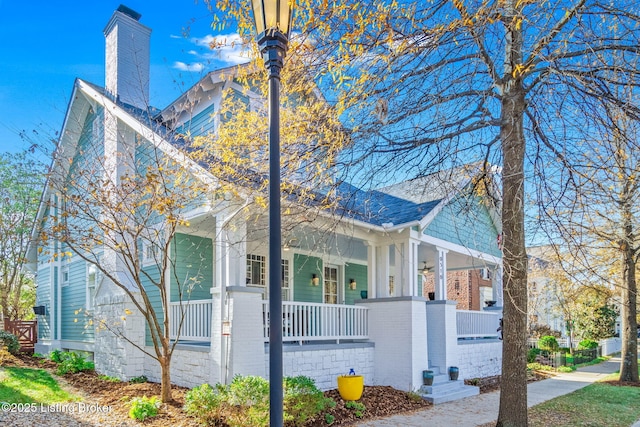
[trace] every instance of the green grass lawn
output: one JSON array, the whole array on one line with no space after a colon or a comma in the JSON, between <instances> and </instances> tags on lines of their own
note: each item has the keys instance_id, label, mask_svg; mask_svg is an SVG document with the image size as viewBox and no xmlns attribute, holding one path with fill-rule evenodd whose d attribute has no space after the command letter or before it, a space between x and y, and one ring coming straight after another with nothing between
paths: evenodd
<instances>
[{"instance_id":1,"label":"green grass lawn","mask_svg":"<svg viewBox=\"0 0 640 427\"><path fill-rule=\"evenodd\" d=\"M0 402L15 403L36 403L51 404L78 400L78 397L70 394L61 388L56 380L47 372L40 369L36 369L13 367L0 368Z\"/></svg>"},{"instance_id":2,"label":"green grass lawn","mask_svg":"<svg viewBox=\"0 0 640 427\"><path fill-rule=\"evenodd\" d=\"M529 425L533 427L560 426L572 427L577 426L600 427L628 427L640 418L640 387L616 386L603 383L595 383L580 390L535 406L529 410Z\"/></svg>"}]
</instances>

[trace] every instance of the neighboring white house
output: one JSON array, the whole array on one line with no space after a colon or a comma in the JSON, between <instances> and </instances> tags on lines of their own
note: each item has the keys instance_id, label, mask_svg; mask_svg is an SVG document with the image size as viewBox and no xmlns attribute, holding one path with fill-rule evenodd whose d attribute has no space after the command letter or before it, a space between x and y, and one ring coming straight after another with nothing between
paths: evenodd
<instances>
[{"instance_id":1,"label":"neighboring white house","mask_svg":"<svg viewBox=\"0 0 640 427\"><path fill-rule=\"evenodd\" d=\"M542 325L547 326L553 330L561 333L562 337L566 337L566 327L562 309L560 305L560 299L562 295L556 287L556 283L549 278L549 269L554 268L554 263L551 261L555 255L550 246L536 246L527 248L529 272L528 273L528 293L529 311L528 316L529 328Z\"/></svg>"},{"instance_id":2,"label":"neighboring white house","mask_svg":"<svg viewBox=\"0 0 640 427\"><path fill-rule=\"evenodd\" d=\"M406 391L420 388L423 370L432 369L444 374L451 365L459 367L461 379L500 374L502 347L497 331L502 303L502 261L497 239L501 231L496 209L478 199L471 209L459 209L468 198L473 169L459 169L366 191L344 183L338 190L346 196L339 216L320 215L316 221L290 229L282 251L284 375L310 375L322 389L335 388L335 377L352 369L365 376L366 384L389 385ZM268 375L268 325L266 291L268 274L267 237L254 222L244 221L221 208L215 211L200 207L191 213L192 226L181 229L175 240L176 264L186 275L195 258L208 267L200 269L199 286L191 295L186 320L172 364L172 380L178 385L195 386L205 382L227 382L236 374ZM195 135L214 131L223 87L244 93L229 71L208 73L189 92L156 115L143 114L148 99L150 30L139 22L140 15L123 6L116 11L106 27L106 78L105 89L77 79L61 134L54 168L79 167L91 161L85 154L97 150L107 158L105 164L122 149L147 145L169 156L179 155L180 146L155 130L151 122L174 128L187 125ZM35 351L44 353L57 348L92 352L97 372L122 378L144 375L157 382L160 368L139 350L108 332L77 321L77 309L92 307L96 314L118 322L124 312L129 313L123 326L128 336L141 346L148 345L143 318L124 294L109 284L88 264L77 257L51 257L34 245L30 250L31 266L37 274L37 305L45 306L47 314L39 315L39 340ZM490 269L495 307L481 311L457 311L455 302L447 300L447 270ZM423 269L435 272L435 301L428 301L423 295ZM64 210L58 195L48 187L39 219L45 218L47 208ZM317 231L333 222L331 234ZM446 176L457 185L443 189ZM181 110L187 98L192 107L188 113ZM110 140L109 134L122 135L117 141ZM180 305L172 300L172 310ZM172 122L161 122L170 115Z\"/></svg>"}]
</instances>

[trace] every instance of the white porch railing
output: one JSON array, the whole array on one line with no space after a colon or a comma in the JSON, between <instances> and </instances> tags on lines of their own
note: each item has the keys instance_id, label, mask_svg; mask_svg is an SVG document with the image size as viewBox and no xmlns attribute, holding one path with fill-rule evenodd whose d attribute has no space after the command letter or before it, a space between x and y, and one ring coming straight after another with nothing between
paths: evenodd
<instances>
[{"instance_id":1,"label":"white porch railing","mask_svg":"<svg viewBox=\"0 0 640 427\"><path fill-rule=\"evenodd\" d=\"M500 335L498 331L499 325L499 315L495 313L476 311L457 310L457 334L458 338L496 338Z\"/></svg>"},{"instance_id":2,"label":"white porch railing","mask_svg":"<svg viewBox=\"0 0 640 427\"><path fill-rule=\"evenodd\" d=\"M190 300L192 301L174 302L170 302L170 338L175 340L178 336L178 332L180 324L181 312L181 307L184 314L184 319L179 337L181 340L202 341L209 341L211 337L212 305L212 300Z\"/></svg>"},{"instance_id":3,"label":"white porch railing","mask_svg":"<svg viewBox=\"0 0 640 427\"><path fill-rule=\"evenodd\" d=\"M307 341L334 340L338 341L346 339L368 339L368 308L359 306L302 302L283 301L283 315L282 320L283 342ZM268 301L263 301L263 325L265 342L269 341L269 324Z\"/></svg>"}]
</instances>

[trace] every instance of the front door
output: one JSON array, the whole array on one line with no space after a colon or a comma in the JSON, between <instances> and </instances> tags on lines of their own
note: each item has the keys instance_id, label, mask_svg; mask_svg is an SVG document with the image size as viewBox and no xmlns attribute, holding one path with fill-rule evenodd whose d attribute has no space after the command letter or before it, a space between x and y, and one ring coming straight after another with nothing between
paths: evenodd
<instances>
[{"instance_id":1,"label":"front door","mask_svg":"<svg viewBox=\"0 0 640 427\"><path fill-rule=\"evenodd\" d=\"M324 266L324 288L323 292L324 296L323 299L324 303L331 304L338 304L338 268L335 266Z\"/></svg>"}]
</instances>

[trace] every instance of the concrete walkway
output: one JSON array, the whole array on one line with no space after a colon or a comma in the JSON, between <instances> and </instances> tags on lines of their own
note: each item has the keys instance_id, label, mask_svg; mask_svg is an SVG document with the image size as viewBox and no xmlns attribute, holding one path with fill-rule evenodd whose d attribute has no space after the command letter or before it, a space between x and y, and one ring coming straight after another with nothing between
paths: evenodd
<instances>
[{"instance_id":1,"label":"concrete walkway","mask_svg":"<svg viewBox=\"0 0 640 427\"><path fill-rule=\"evenodd\" d=\"M497 420L499 405L499 390L456 401L437 405L427 410L417 412L407 415L397 415L382 419L365 422L356 425L363 427L422 427L426 426L443 427L449 426L464 427L473 427L492 422ZM559 396L567 394L582 388L606 376L619 370L620 358L618 357L596 365L585 367L571 373L561 373L549 379L533 382L528 385L528 396L527 403L530 407Z\"/></svg>"}]
</instances>

